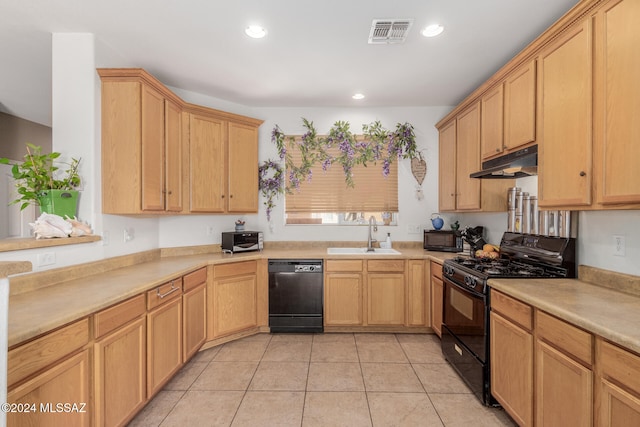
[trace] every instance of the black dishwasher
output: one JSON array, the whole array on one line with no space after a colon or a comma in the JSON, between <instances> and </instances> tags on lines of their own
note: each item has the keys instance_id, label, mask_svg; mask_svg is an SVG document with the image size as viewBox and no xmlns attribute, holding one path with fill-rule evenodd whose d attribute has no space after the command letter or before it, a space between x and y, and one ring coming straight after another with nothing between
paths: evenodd
<instances>
[{"instance_id":1,"label":"black dishwasher","mask_svg":"<svg viewBox=\"0 0 640 427\"><path fill-rule=\"evenodd\" d=\"M323 261L319 259L280 259L268 261L269 289L269 325L271 332L318 333L323 332Z\"/></svg>"}]
</instances>

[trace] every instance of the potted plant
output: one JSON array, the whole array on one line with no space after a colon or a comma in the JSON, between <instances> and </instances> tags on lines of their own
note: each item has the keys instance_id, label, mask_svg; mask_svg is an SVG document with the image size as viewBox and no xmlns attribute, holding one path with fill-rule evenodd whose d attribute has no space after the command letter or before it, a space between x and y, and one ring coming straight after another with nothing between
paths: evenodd
<instances>
[{"instance_id":1,"label":"potted plant","mask_svg":"<svg viewBox=\"0 0 640 427\"><path fill-rule=\"evenodd\" d=\"M39 206L42 212L73 218L76 214L78 192L77 189L81 182L78 170L80 159L73 158L64 171L53 163L62 154L58 152L42 153L42 147L27 143L27 152L22 162L17 162L4 158L0 158L0 163L12 165L12 176L16 181L18 197L9 204L20 204L21 211L31 204Z\"/></svg>"}]
</instances>

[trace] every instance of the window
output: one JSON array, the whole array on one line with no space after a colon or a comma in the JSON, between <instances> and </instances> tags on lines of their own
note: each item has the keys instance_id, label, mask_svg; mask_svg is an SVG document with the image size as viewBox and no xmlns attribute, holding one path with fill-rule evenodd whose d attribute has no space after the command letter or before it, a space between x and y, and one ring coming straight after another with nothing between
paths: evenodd
<instances>
[{"instance_id":1,"label":"window","mask_svg":"<svg viewBox=\"0 0 640 427\"><path fill-rule=\"evenodd\" d=\"M348 187L345 182L345 177L341 165L334 164L324 172L319 164L314 167L311 180L300 183L299 190L285 196L285 206L286 224L338 224L349 225L366 224L369 217L373 215L379 223L394 224L398 207L398 178L397 161L391 164L389 176L384 177L382 173L382 163L378 163L366 166L358 165L353 168L354 187ZM299 151L291 152L295 165L300 163ZM390 218L385 221L383 214L388 217L387 213L391 213Z\"/></svg>"}]
</instances>

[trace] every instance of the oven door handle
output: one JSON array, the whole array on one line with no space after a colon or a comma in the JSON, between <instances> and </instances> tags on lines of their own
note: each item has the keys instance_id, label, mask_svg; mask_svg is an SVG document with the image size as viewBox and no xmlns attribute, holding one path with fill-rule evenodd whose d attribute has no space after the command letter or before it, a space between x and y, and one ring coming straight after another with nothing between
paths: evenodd
<instances>
[{"instance_id":1,"label":"oven door handle","mask_svg":"<svg viewBox=\"0 0 640 427\"><path fill-rule=\"evenodd\" d=\"M482 299L486 302L486 295L483 293L478 292L466 286L464 286L452 281L445 276L443 279L444 282L453 286L466 293Z\"/></svg>"}]
</instances>

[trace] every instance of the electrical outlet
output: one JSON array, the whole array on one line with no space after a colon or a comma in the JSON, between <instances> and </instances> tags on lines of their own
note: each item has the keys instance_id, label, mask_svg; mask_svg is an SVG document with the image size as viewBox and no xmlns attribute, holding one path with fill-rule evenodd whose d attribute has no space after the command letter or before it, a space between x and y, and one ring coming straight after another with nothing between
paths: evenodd
<instances>
[{"instance_id":1,"label":"electrical outlet","mask_svg":"<svg viewBox=\"0 0 640 427\"><path fill-rule=\"evenodd\" d=\"M135 232L134 228L131 227L129 228L124 229L123 239L125 243L131 241L135 238Z\"/></svg>"},{"instance_id":2,"label":"electrical outlet","mask_svg":"<svg viewBox=\"0 0 640 427\"><path fill-rule=\"evenodd\" d=\"M408 225L407 226L407 233L410 234L419 234L421 229L421 227L420 225L410 224Z\"/></svg>"},{"instance_id":3,"label":"electrical outlet","mask_svg":"<svg viewBox=\"0 0 640 427\"><path fill-rule=\"evenodd\" d=\"M109 245L110 241L109 242L110 235L109 231L103 231L102 234L102 245L105 246Z\"/></svg>"},{"instance_id":4,"label":"electrical outlet","mask_svg":"<svg viewBox=\"0 0 640 427\"><path fill-rule=\"evenodd\" d=\"M626 255L626 247L625 236L619 235L613 235L613 240L614 246L613 255L616 256L625 257Z\"/></svg>"},{"instance_id":5,"label":"electrical outlet","mask_svg":"<svg viewBox=\"0 0 640 427\"><path fill-rule=\"evenodd\" d=\"M206 234L209 236L213 236L214 234L214 227L212 226L207 226L206 229Z\"/></svg>"},{"instance_id":6,"label":"electrical outlet","mask_svg":"<svg viewBox=\"0 0 640 427\"><path fill-rule=\"evenodd\" d=\"M56 263L55 253L53 252L45 252L47 253L38 254L37 257L37 262L39 267L45 266L52 265Z\"/></svg>"}]
</instances>

